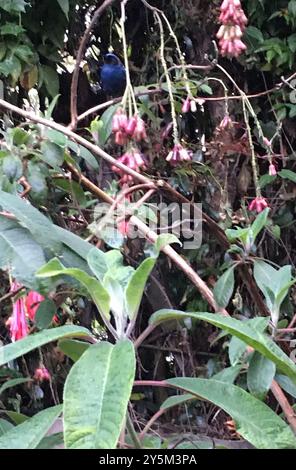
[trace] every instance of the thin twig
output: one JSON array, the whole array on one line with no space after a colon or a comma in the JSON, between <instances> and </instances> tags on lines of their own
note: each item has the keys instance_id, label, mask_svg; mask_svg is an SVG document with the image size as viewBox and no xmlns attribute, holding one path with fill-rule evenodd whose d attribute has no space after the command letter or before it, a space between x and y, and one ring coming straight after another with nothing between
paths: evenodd
<instances>
[{"instance_id":1,"label":"thin twig","mask_svg":"<svg viewBox=\"0 0 296 470\"><path fill-rule=\"evenodd\" d=\"M80 44L77 54L75 67L73 73L71 85L71 120L70 129L73 130L77 127L77 97L79 76L80 64L83 59L86 47L91 33L93 28L98 20L102 14L115 0L105 0L102 5L99 6L95 12L91 21L88 27L85 31Z\"/></svg>"}]
</instances>

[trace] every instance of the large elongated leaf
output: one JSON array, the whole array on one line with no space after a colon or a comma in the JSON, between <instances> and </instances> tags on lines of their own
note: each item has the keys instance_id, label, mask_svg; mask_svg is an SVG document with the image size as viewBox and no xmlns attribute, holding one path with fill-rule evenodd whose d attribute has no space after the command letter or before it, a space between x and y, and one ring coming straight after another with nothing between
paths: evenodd
<instances>
[{"instance_id":1,"label":"large elongated leaf","mask_svg":"<svg viewBox=\"0 0 296 470\"><path fill-rule=\"evenodd\" d=\"M54 225L41 213L29 203L18 197L0 190L0 204L4 210L8 211L15 215L18 220L30 231L33 236L42 246L51 250L58 250L60 246Z\"/></svg>"},{"instance_id":2,"label":"large elongated leaf","mask_svg":"<svg viewBox=\"0 0 296 470\"><path fill-rule=\"evenodd\" d=\"M168 383L185 391L203 399L210 401L224 410L235 420L238 433L257 448L262 449L273 449L285 448L296 449L296 438L289 426L265 404L237 386L220 381L203 379L189 378L177 378L167 380Z\"/></svg>"},{"instance_id":3,"label":"large elongated leaf","mask_svg":"<svg viewBox=\"0 0 296 470\"><path fill-rule=\"evenodd\" d=\"M228 333L237 337L249 345L276 364L279 370L290 377L296 384L296 366L292 360L274 343L270 337L241 321L218 314L204 313L197 313L168 310L164 309L154 313L150 318L149 322L152 324L156 324L165 321L176 319L180 320L188 317L208 322L228 332Z\"/></svg>"},{"instance_id":4,"label":"large elongated leaf","mask_svg":"<svg viewBox=\"0 0 296 470\"><path fill-rule=\"evenodd\" d=\"M105 342L90 346L72 368L66 382L64 392L64 428L65 444L67 448L106 449L115 448L123 425L135 374L135 354L133 344L127 340L118 342L115 346Z\"/></svg>"},{"instance_id":5,"label":"large elongated leaf","mask_svg":"<svg viewBox=\"0 0 296 470\"><path fill-rule=\"evenodd\" d=\"M150 274L154 267L156 260L155 258L146 258L141 264L135 271L131 277L125 291L125 301L126 311L130 319L133 319L139 308L147 280Z\"/></svg>"},{"instance_id":6,"label":"large elongated leaf","mask_svg":"<svg viewBox=\"0 0 296 470\"><path fill-rule=\"evenodd\" d=\"M276 367L274 363L262 355L255 351L250 361L249 367L247 375L247 382L249 391L257 398L263 400L269 390L273 380L276 371Z\"/></svg>"},{"instance_id":7,"label":"large elongated leaf","mask_svg":"<svg viewBox=\"0 0 296 470\"><path fill-rule=\"evenodd\" d=\"M6 269L11 266L12 276L29 287L36 288L35 271L41 267L46 261L43 251L37 242L33 238L30 232L26 229L22 227L15 221L0 216L0 269Z\"/></svg>"},{"instance_id":8,"label":"large elongated leaf","mask_svg":"<svg viewBox=\"0 0 296 470\"><path fill-rule=\"evenodd\" d=\"M38 445L53 423L62 411L62 406L58 405L47 409L37 414L23 423L13 428L0 437L0 449L35 449Z\"/></svg>"},{"instance_id":9,"label":"large elongated leaf","mask_svg":"<svg viewBox=\"0 0 296 470\"><path fill-rule=\"evenodd\" d=\"M57 258L50 260L44 267L37 271L36 276L42 278L60 276L67 275L72 277L78 281L84 286L91 296L101 314L108 319L110 318L110 297L107 291L103 286L100 281L90 276L86 273L78 269L74 268L66 268L61 264Z\"/></svg>"},{"instance_id":10,"label":"large elongated leaf","mask_svg":"<svg viewBox=\"0 0 296 470\"><path fill-rule=\"evenodd\" d=\"M213 293L218 306L222 308L226 308L232 296L234 288L234 267L230 267L219 279L215 285Z\"/></svg>"},{"instance_id":11,"label":"large elongated leaf","mask_svg":"<svg viewBox=\"0 0 296 470\"><path fill-rule=\"evenodd\" d=\"M0 347L0 366L5 364L43 345L56 340L67 337L86 337L90 335L89 331L85 328L71 325L66 325L59 327L42 331L26 337L13 343Z\"/></svg>"}]
</instances>

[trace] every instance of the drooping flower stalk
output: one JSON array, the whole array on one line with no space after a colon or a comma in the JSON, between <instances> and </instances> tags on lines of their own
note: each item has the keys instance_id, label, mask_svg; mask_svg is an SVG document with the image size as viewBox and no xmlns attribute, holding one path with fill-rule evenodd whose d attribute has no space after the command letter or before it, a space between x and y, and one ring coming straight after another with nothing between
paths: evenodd
<instances>
[{"instance_id":1,"label":"drooping flower stalk","mask_svg":"<svg viewBox=\"0 0 296 470\"><path fill-rule=\"evenodd\" d=\"M217 36L219 43L220 51L223 56L234 57L238 57L247 47L241 40L248 21L246 16L242 8L240 0L223 0L220 10L219 20L222 24L219 29Z\"/></svg>"}]
</instances>

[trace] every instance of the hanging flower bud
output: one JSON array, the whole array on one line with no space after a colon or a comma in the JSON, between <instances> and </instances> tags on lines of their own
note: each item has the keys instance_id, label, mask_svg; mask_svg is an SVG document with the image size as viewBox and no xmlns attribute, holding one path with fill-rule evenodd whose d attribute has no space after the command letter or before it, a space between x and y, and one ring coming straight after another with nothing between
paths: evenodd
<instances>
[{"instance_id":1,"label":"hanging flower bud","mask_svg":"<svg viewBox=\"0 0 296 470\"><path fill-rule=\"evenodd\" d=\"M266 199L261 196L259 197L257 197L253 200L251 202L248 207L250 211L254 211L258 213L262 212L264 209L268 207L268 203L267 203Z\"/></svg>"},{"instance_id":2,"label":"hanging flower bud","mask_svg":"<svg viewBox=\"0 0 296 470\"><path fill-rule=\"evenodd\" d=\"M274 176L277 175L277 171L275 165L271 163L269 166L269 174L270 176Z\"/></svg>"},{"instance_id":3,"label":"hanging flower bud","mask_svg":"<svg viewBox=\"0 0 296 470\"><path fill-rule=\"evenodd\" d=\"M270 147L271 147L271 142L268 138L264 137L263 138L263 142L265 146Z\"/></svg>"},{"instance_id":4,"label":"hanging flower bud","mask_svg":"<svg viewBox=\"0 0 296 470\"><path fill-rule=\"evenodd\" d=\"M138 142L142 140L146 140L147 138L147 136L144 122L141 118L137 117L137 120L135 129L133 134L133 138Z\"/></svg>"},{"instance_id":5,"label":"hanging flower bud","mask_svg":"<svg viewBox=\"0 0 296 470\"><path fill-rule=\"evenodd\" d=\"M128 120L128 123L126 129L126 133L130 136L132 136L136 128L137 124L137 118L134 116Z\"/></svg>"},{"instance_id":6,"label":"hanging flower bud","mask_svg":"<svg viewBox=\"0 0 296 470\"><path fill-rule=\"evenodd\" d=\"M190 102L190 109L192 113L198 112L197 111L197 105L195 100L193 98Z\"/></svg>"},{"instance_id":7,"label":"hanging flower bud","mask_svg":"<svg viewBox=\"0 0 296 470\"><path fill-rule=\"evenodd\" d=\"M192 160L192 152L187 150L180 144L176 144L173 149L169 153L166 158L166 159L170 164L174 166L183 161L188 161Z\"/></svg>"},{"instance_id":8,"label":"hanging flower bud","mask_svg":"<svg viewBox=\"0 0 296 470\"><path fill-rule=\"evenodd\" d=\"M233 123L229 115L228 114L224 116L224 117L220 123L218 127L219 129L223 130L227 130L232 128L233 127Z\"/></svg>"},{"instance_id":9,"label":"hanging flower bud","mask_svg":"<svg viewBox=\"0 0 296 470\"><path fill-rule=\"evenodd\" d=\"M188 95L185 101L183 101L182 109L182 113L188 113L190 110L190 99Z\"/></svg>"},{"instance_id":10,"label":"hanging flower bud","mask_svg":"<svg viewBox=\"0 0 296 470\"><path fill-rule=\"evenodd\" d=\"M115 142L117 145L124 146L127 142L127 137L125 133L119 130L115 135Z\"/></svg>"}]
</instances>

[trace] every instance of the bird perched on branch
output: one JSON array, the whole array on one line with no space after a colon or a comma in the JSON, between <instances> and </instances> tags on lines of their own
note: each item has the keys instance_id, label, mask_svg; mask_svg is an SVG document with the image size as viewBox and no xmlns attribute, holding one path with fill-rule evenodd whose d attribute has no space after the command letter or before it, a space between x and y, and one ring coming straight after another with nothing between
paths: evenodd
<instances>
[{"instance_id":1,"label":"bird perched on branch","mask_svg":"<svg viewBox=\"0 0 296 470\"><path fill-rule=\"evenodd\" d=\"M126 72L125 68L118 57L114 53L109 53L104 56L104 64L101 68L100 79L101 77L101 85L104 92L108 95L115 97L123 95L125 89L126 83Z\"/></svg>"}]
</instances>

